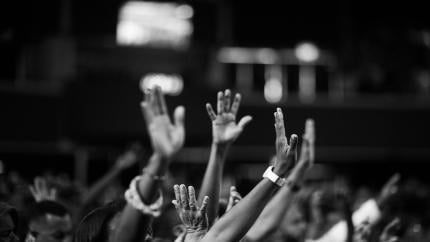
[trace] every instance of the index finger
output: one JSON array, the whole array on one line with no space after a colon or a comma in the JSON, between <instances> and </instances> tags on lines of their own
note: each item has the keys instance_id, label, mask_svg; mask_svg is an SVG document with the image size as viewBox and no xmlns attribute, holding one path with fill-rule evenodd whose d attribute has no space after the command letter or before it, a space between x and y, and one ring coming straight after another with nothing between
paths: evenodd
<instances>
[{"instance_id":1,"label":"index finger","mask_svg":"<svg viewBox=\"0 0 430 242\"><path fill-rule=\"evenodd\" d=\"M178 205L181 205L180 200L181 202L180 197L180 192L179 185L175 184L174 187L175 199Z\"/></svg>"},{"instance_id":2,"label":"index finger","mask_svg":"<svg viewBox=\"0 0 430 242\"><path fill-rule=\"evenodd\" d=\"M401 174L397 173L395 174L391 177L390 178L386 184L386 187L393 187L397 185L397 184L400 180L400 175Z\"/></svg>"},{"instance_id":3,"label":"index finger","mask_svg":"<svg viewBox=\"0 0 430 242\"><path fill-rule=\"evenodd\" d=\"M277 138L285 137L285 130L283 114L281 108L277 108L277 110L274 114L275 118L275 129Z\"/></svg>"},{"instance_id":4,"label":"index finger","mask_svg":"<svg viewBox=\"0 0 430 242\"><path fill-rule=\"evenodd\" d=\"M159 107L161 114L167 114L167 108L165 98L161 88L158 85L155 90L156 90L156 95L157 103Z\"/></svg>"}]
</instances>

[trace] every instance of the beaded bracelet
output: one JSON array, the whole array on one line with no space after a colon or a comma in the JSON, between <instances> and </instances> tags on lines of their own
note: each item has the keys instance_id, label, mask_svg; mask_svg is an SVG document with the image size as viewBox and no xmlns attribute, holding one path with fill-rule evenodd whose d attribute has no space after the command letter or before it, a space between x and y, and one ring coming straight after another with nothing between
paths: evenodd
<instances>
[{"instance_id":1,"label":"beaded bracelet","mask_svg":"<svg viewBox=\"0 0 430 242\"><path fill-rule=\"evenodd\" d=\"M127 202L136 209L141 211L143 214L152 216L153 217L159 217L161 214L161 208L163 204L163 196L160 190L159 192L159 196L157 200L153 203L149 205L146 205L142 200L137 190L137 186L138 182L141 178L141 176L136 176L131 182L128 190L125 192L124 196Z\"/></svg>"}]
</instances>

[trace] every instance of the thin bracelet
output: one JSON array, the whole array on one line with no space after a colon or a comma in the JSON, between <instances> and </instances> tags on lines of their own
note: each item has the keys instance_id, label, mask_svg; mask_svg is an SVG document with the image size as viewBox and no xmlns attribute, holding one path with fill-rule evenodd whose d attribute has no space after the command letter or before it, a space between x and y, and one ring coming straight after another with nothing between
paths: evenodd
<instances>
[{"instance_id":1,"label":"thin bracelet","mask_svg":"<svg viewBox=\"0 0 430 242\"><path fill-rule=\"evenodd\" d=\"M142 171L143 174L148 174L153 180L158 181L162 181L167 179L167 175L159 176L154 174L150 172L149 173L147 168L144 168Z\"/></svg>"}]
</instances>

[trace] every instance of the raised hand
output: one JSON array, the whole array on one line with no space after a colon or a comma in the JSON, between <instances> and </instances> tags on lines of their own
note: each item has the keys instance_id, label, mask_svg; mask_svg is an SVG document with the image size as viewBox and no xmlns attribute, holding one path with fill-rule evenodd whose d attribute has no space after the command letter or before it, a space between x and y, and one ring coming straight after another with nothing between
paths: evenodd
<instances>
[{"instance_id":1,"label":"raised hand","mask_svg":"<svg viewBox=\"0 0 430 242\"><path fill-rule=\"evenodd\" d=\"M177 107L174 112L174 123L172 123L169 117L164 97L160 87L156 86L154 89L145 91L145 100L141 104L151 142L154 152L166 158L170 158L182 148L184 144L185 138L184 117L185 119L185 108L181 106Z\"/></svg>"},{"instance_id":2,"label":"raised hand","mask_svg":"<svg viewBox=\"0 0 430 242\"><path fill-rule=\"evenodd\" d=\"M137 161L137 155L135 151L134 150L130 150L126 152L118 157L116 161L115 166L118 169L123 170L128 168L135 164Z\"/></svg>"},{"instance_id":3,"label":"raised hand","mask_svg":"<svg viewBox=\"0 0 430 242\"><path fill-rule=\"evenodd\" d=\"M200 207L198 207L196 199L194 187L189 185L188 192L186 187L183 183L182 185L174 185L175 198L176 199L172 201L180 218L182 222L185 226L187 233L185 240L186 242L188 236L193 237L203 237L206 233L208 229L208 219L206 213L206 209L209 199L206 195Z\"/></svg>"},{"instance_id":4,"label":"raised hand","mask_svg":"<svg viewBox=\"0 0 430 242\"><path fill-rule=\"evenodd\" d=\"M297 159L297 148L298 138L296 134L291 135L290 140L290 144L288 144L288 140L285 133L285 130L283 114L281 108L277 108L277 110L274 114L275 120L276 142L276 161L274 167L274 172L281 176L285 176L290 173L293 168L295 167Z\"/></svg>"},{"instance_id":5,"label":"raised hand","mask_svg":"<svg viewBox=\"0 0 430 242\"><path fill-rule=\"evenodd\" d=\"M242 198L242 197L238 191L237 191L236 187L232 186L230 189L230 192L229 199L225 213L226 213L238 203L239 203Z\"/></svg>"},{"instance_id":6,"label":"raised hand","mask_svg":"<svg viewBox=\"0 0 430 242\"><path fill-rule=\"evenodd\" d=\"M206 108L209 116L212 121L213 127L213 142L216 144L229 144L236 140L243 130L246 125L252 120L252 117L248 115L241 118L241 120L236 124L236 118L237 114L240 104L241 96L238 92L235 96L232 105L231 102L231 91L227 89L224 93L222 92L218 92L217 97L217 113L215 113L210 103L206 103Z\"/></svg>"},{"instance_id":7,"label":"raised hand","mask_svg":"<svg viewBox=\"0 0 430 242\"><path fill-rule=\"evenodd\" d=\"M312 119L307 119L305 125L305 131L303 136L303 140L307 142L309 144L302 145L302 154L308 152L309 152L309 157L310 165L313 165L315 161L315 127L314 120ZM308 151L303 149L305 149L308 148Z\"/></svg>"},{"instance_id":8,"label":"raised hand","mask_svg":"<svg viewBox=\"0 0 430 242\"><path fill-rule=\"evenodd\" d=\"M54 201L56 200L57 190L54 188L49 189L47 183L45 179L41 177L36 177L34 180L34 184L29 186L30 191L32 195L36 202L38 202L48 200Z\"/></svg>"},{"instance_id":9,"label":"raised hand","mask_svg":"<svg viewBox=\"0 0 430 242\"><path fill-rule=\"evenodd\" d=\"M395 234L398 232L400 225L400 220L397 218L396 218L387 225L384 229L380 237L380 242L399 242L400 240L398 236Z\"/></svg>"}]
</instances>

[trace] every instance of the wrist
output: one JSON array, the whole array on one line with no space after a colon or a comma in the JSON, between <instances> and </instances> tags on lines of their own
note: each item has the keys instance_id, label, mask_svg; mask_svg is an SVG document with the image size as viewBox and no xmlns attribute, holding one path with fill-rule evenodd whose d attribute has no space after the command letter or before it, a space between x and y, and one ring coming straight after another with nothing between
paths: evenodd
<instances>
[{"instance_id":1,"label":"wrist","mask_svg":"<svg viewBox=\"0 0 430 242\"><path fill-rule=\"evenodd\" d=\"M230 146L233 142L234 141L221 141L214 139L212 140L212 144L220 147L224 147L226 148Z\"/></svg>"},{"instance_id":2,"label":"wrist","mask_svg":"<svg viewBox=\"0 0 430 242\"><path fill-rule=\"evenodd\" d=\"M225 155L229 148L231 143L221 143L213 141L211 147L212 145L212 149L214 149L218 155Z\"/></svg>"},{"instance_id":3,"label":"wrist","mask_svg":"<svg viewBox=\"0 0 430 242\"><path fill-rule=\"evenodd\" d=\"M146 170L150 170L155 175L162 176L167 172L170 161L170 159L161 155L160 153L154 152L151 156L149 160L147 167L146 165Z\"/></svg>"},{"instance_id":4,"label":"wrist","mask_svg":"<svg viewBox=\"0 0 430 242\"><path fill-rule=\"evenodd\" d=\"M187 229L186 227L186 237L196 238L200 238L204 236L207 232L207 230L202 228L192 228L188 227Z\"/></svg>"}]
</instances>

